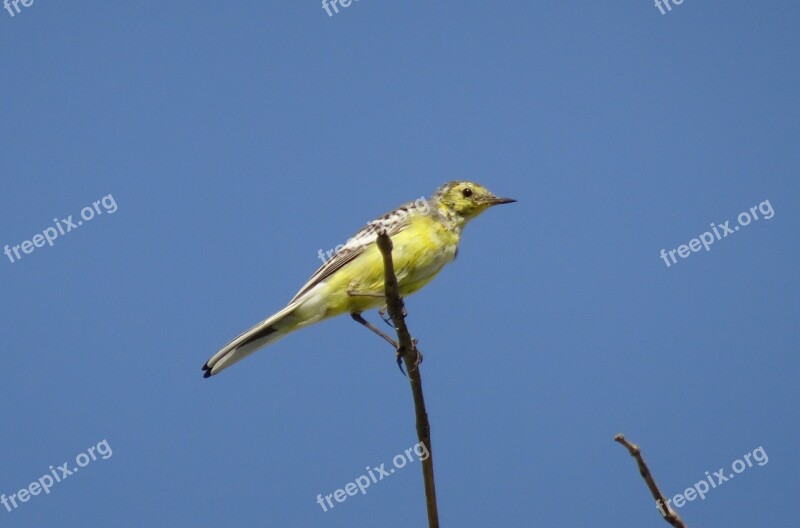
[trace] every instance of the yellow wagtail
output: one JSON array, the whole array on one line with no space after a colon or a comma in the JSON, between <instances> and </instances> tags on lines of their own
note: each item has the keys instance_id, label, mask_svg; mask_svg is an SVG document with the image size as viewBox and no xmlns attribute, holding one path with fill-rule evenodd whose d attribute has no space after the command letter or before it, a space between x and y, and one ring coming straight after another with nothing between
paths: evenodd
<instances>
[{"instance_id":1,"label":"yellow wagtail","mask_svg":"<svg viewBox=\"0 0 800 528\"><path fill-rule=\"evenodd\" d=\"M348 313L357 321L380 334L378 330L361 317L362 311L384 306L384 262L376 243L378 233L384 231L391 237L393 244L393 261L401 296L406 296L418 291L437 275L444 265L455 259L462 229L469 220L476 217L491 206L514 202L513 198L498 198L482 185L465 181L454 181L441 186L432 197L429 205L424 199L408 203L372 222L354 236L320 267L284 308L234 339L207 361L203 368L205 378L214 375L263 347L296 330L337 315Z\"/></svg>"}]
</instances>

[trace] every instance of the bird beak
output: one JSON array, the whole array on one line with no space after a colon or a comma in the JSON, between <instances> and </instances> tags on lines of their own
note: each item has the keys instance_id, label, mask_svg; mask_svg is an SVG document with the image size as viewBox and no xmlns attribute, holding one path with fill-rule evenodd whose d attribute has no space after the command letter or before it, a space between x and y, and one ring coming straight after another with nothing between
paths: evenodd
<instances>
[{"instance_id":1,"label":"bird beak","mask_svg":"<svg viewBox=\"0 0 800 528\"><path fill-rule=\"evenodd\" d=\"M512 203L516 202L517 200L511 198L507 198L493 197L488 202L490 206Z\"/></svg>"}]
</instances>

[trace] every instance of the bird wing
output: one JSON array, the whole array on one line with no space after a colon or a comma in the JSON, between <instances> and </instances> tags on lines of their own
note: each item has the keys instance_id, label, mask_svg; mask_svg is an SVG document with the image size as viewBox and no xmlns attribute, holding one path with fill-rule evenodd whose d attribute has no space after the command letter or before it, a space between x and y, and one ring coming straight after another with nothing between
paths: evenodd
<instances>
[{"instance_id":1,"label":"bird wing","mask_svg":"<svg viewBox=\"0 0 800 528\"><path fill-rule=\"evenodd\" d=\"M368 247L375 244L378 234L384 230L390 237L402 231L410 225L411 210L415 207L414 203L408 203L381 217L370 222L345 243L343 247L330 259L321 266L291 300L290 304L365 252Z\"/></svg>"}]
</instances>

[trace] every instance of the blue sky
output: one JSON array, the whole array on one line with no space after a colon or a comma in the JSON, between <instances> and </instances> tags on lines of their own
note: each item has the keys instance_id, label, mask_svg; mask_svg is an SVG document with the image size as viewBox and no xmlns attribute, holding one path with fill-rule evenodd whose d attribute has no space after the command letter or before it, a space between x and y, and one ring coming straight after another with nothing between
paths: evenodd
<instances>
[{"instance_id":1,"label":"blue sky","mask_svg":"<svg viewBox=\"0 0 800 528\"><path fill-rule=\"evenodd\" d=\"M798 5L774 1L684 2L663 15L651 2L356 2L330 17L318 2L35 2L12 16L0 9L0 146L0 246L30 244L15 262L1 254L3 362L0 378L0 493L7 497L82 454L86 467L0 516L2 526L422 526L426 515L418 460L326 512L315 502L416 444L411 393L387 346L344 316L294 334L208 381L201 378L200 365L229 339L283 306L319 264L317 253L340 244L371 219L454 178L476 181L519 202L490 211L466 228L457 261L407 302L409 326L426 354L422 369L432 433L442 526L664 526L630 456L611 439L620 431L642 446L656 478L670 498L762 446L769 462L751 467L678 510L689 526L787 526L797 517L792 498L799 484L797 381L800 135ZM767 200L773 212L667 267L659 252L673 250ZM33 235L64 227L51 246ZM65 219L80 220L82 211L93 218L66 233Z\"/></svg>"}]
</instances>

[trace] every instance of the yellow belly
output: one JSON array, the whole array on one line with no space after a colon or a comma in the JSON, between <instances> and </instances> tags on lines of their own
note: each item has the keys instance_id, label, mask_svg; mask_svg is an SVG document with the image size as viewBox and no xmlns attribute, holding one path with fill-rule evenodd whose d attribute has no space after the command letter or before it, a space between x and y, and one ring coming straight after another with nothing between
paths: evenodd
<instances>
[{"instance_id":1,"label":"yellow belly","mask_svg":"<svg viewBox=\"0 0 800 528\"><path fill-rule=\"evenodd\" d=\"M458 235L452 233L439 223L426 217L415 218L413 225L393 236L393 262L401 295L406 296L416 292L424 286L439 273L443 266L454 259L458 243ZM325 281L326 317L347 313L359 312L383 306L385 302L382 297L384 290L384 268L382 255L376 245L372 244L359 256Z\"/></svg>"}]
</instances>

